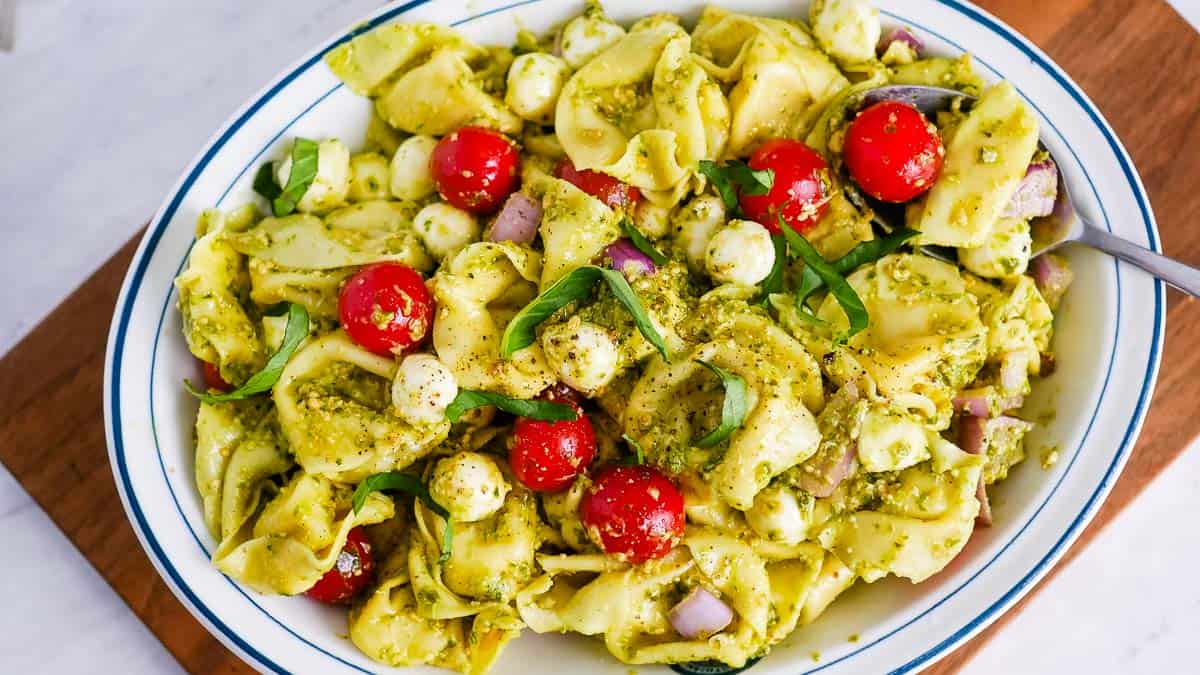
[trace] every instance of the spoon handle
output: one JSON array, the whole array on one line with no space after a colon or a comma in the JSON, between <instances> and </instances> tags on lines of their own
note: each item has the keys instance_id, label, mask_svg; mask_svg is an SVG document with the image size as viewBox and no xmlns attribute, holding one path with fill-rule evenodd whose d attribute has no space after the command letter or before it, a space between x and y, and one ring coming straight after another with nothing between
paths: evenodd
<instances>
[{"instance_id":1,"label":"spoon handle","mask_svg":"<svg viewBox=\"0 0 1200 675\"><path fill-rule=\"evenodd\" d=\"M1200 297L1200 270L1132 243L1085 222L1082 235L1078 241L1130 263L1142 269L1187 294Z\"/></svg>"}]
</instances>

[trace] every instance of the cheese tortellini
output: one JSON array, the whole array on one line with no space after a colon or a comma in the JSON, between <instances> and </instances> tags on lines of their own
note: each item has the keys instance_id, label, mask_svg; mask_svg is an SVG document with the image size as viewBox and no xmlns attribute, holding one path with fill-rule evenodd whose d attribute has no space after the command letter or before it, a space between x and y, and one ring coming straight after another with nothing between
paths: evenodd
<instances>
[{"instance_id":1,"label":"cheese tortellini","mask_svg":"<svg viewBox=\"0 0 1200 675\"><path fill-rule=\"evenodd\" d=\"M814 0L805 16L762 17L708 6L695 23L664 13L629 21L585 0L580 12L541 36L521 28L514 47L481 46L448 26L396 22L359 33L329 50L324 63L364 104L365 137L300 141L255 173L253 189L266 199L226 212L202 211L188 262L176 280L180 326L206 378L194 424L194 480L215 568L251 591L344 603L344 635L366 656L389 667L427 666L484 675L524 631L588 635L626 665L719 662L742 669L816 620L849 589L893 576L919 583L943 570L993 516L987 494L1022 465L1038 428L1021 409L1038 378L1053 372L1054 309L1067 286L1030 277L1034 219L1008 207L1038 150L1038 120L1011 84L985 84L966 56L925 55L901 41L883 49L881 15L867 0ZM929 119L945 150L943 170L924 194L894 209L869 199L842 155L865 92L885 84L935 84L971 95ZM499 158L456 145L468 124L505 135L519 157ZM767 141L808 145L811 179L755 151ZM811 187L802 223L779 211ZM500 161L516 182L507 193L488 179ZM956 263L931 256L926 244L943 246Z\"/></svg>"}]
</instances>

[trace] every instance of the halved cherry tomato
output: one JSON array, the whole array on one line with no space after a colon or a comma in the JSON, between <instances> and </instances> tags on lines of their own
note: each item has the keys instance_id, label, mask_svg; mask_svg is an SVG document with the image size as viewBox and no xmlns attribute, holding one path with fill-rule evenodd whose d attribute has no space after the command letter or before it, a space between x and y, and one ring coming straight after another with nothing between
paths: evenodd
<instances>
[{"instance_id":1,"label":"halved cherry tomato","mask_svg":"<svg viewBox=\"0 0 1200 675\"><path fill-rule=\"evenodd\" d=\"M382 262L365 266L351 277L342 288L339 295L339 315L343 328L356 343L373 352L385 356L400 355L421 342L427 335L433 320L434 302L420 274L408 266L392 262Z\"/></svg>"},{"instance_id":2,"label":"halved cherry tomato","mask_svg":"<svg viewBox=\"0 0 1200 675\"><path fill-rule=\"evenodd\" d=\"M665 556L680 540L684 533L685 520L683 496L672 481L656 468L646 465L631 466L617 465L602 470L593 479L593 485L583 494L579 511L581 520L590 536L606 553L619 556L633 564Z\"/></svg>"},{"instance_id":3,"label":"halved cherry tomato","mask_svg":"<svg viewBox=\"0 0 1200 675\"><path fill-rule=\"evenodd\" d=\"M898 203L911 200L929 190L940 173L945 155L944 146L936 129L920 111L910 104L897 101L884 101L873 105L860 112L847 128L843 153L844 160L852 178L868 194L882 201Z\"/></svg>"},{"instance_id":4,"label":"halved cherry tomato","mask_svg":"<svg viewBox=\"0 0 1200 675\"><path fill-rule=\"evenodd\" d=\"M221 375L217 365L206 361L202 361L203 373L203 379L208 389L215 389L224 392L230 391L233 387Z\"/></svg>"},{"instance_id":5,"label":"halved cherry tomato","mask_svg":"<svg viewBox=\"0 0 1200 675\"><path fill-rule=\"evenodd\" d=\"M516 187L518 181L519 153L513 142L503 134L487 128L470 126L461 128L442 138L435 147L430 156L430 169L440 195L445 201L458 208L475 213L485 213L495 210Z\"/></svg>"},{"instance_id":6,"label":"halved cherry tomato","mask_svg":"<svg viewBox=\"0 0 1200 675\"><path fill-rule=\"evenodd\" d=\"M802 142L788 139L774 139L765 142L753 152L746 163L755 170L771 169L774 174L772 187L767 194L759 195L740 194L739 201L742 211L750 218L760 223L773 233L778 233L780 216L793 229L801 233L811 228L828 209L830 183L827 164L821 155Z\"/></svg>"},{"instance_id":7,"label":"halved cherry tomato","mask_svg":"<svg viewBox=\"0 0 1200 675\"><path fill-rule=\"evenodd\" d=\"M515 476L528 488L537 492L559 492L569 487L594 459L597 445L591 422L581 409L577 393L563 384L544 391L540 398L568 405L575 409L578 418L568 421L548 422L519 417L514 425L513 444L509 451L509 462Z\"/></svg>"},{"instance_id":8,"label":"halved cherry tomato","mask_svg":"<svg viewBox=\"0 0 1200 675\"><path fill-rule=\"evenodd\" d=\"M570 159L565 159L558 166L556 170L557 177L570 183L614 209L632 211L640 201L642 196L639 190L609 175L591 170L578 170Z\"/></svg>"},{"instance_id":9,"label":"halved cherry tomato","mask_svg":"<svg viewBox=\"0 0 1200 675\"><path fill-rule=\"evenodd\" d=\"M349 531L345 545L335 561L334 566L319 579L305 594L312 599L331 604L341 604L350 601L362 591L373 579L375 565L371 545L361 527L355 527Z\"/></svg>"}]
</instances>

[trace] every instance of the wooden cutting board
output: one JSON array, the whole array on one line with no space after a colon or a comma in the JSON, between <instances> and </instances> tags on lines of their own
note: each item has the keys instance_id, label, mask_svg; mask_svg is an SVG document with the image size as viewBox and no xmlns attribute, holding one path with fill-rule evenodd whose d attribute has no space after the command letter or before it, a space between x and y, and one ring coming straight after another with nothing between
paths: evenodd
<instances>
[{"instance_id":1,"label":"wooden cutting board","mask_svg":"<svg viewBox=\"0 0 1200 675\"><path fill-rule=\"evenodd\" d=\"M137 242L128 243L0 361L0 460L184 667L192 673L245 673L250 669L210 636L172 595L144 555L123 512L108 465L101 409L102 372L108 327L119 286ZM1200 265L1200 228L1194 223L1200 204L1200 36L1162 0L988 0L980 3L1043 47L1096 101L1131 153L1151 194L1167 253ZM1200 312L1195 303L1172 292L1169 298L1164 363L1148 420L1132 458L1105 505L1064 560L1069 561L1197 436L1200 428L1193 402L1200 399L1200 353L1191 342L1200 330ZM993 625L928 671L940 674L957 672L1003 624L1019 615L1023 602Z\"/></svg>"}]
</instances>

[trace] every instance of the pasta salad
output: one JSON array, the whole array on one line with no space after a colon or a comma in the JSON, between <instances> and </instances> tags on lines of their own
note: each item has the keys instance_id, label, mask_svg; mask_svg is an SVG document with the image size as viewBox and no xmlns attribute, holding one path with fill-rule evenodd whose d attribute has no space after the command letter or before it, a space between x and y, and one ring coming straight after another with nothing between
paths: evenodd
<instances>
[{"instance_id":1,"label":"pasta salad","mask_svg":"<svg viewBox=\"0 0 1200 675\"><path fill-rule=\"evenodd\" d=\"M767 18L707 7L695 22L662 13L618 25L595 2L547 36L522 32L513 47L483 47L440 25L395 22L355 36L324 57L332 71L374 110L364 139L294 139L287 154L262 166L253 185L263 199L228 212L204 211L188 264L176 280L184 337L204 369L195 429L195 478L219 571L262 594L298 595L347 608L349 640L377 662L484 673L523 630L594 635L621 662L635 664L715 661L739 668L815 619L849 587L895 575L918 583L944 568L991 518L988 489L1025 458L1024 437L1034 426L1019 413L1033 379L1052 370L1053 314L1071 279L1064 260L1031 255L1030 221L1053 208L1057 171L1038 146L1038 120L1009 83L984 84L968 58L932 57L909 29L883 30L876 9L859 0L816 0L806 17ZM903 101L864 102L869 89L899 83L957 88L965 97L932 118Z\"/></svg>"}]
</instances>

